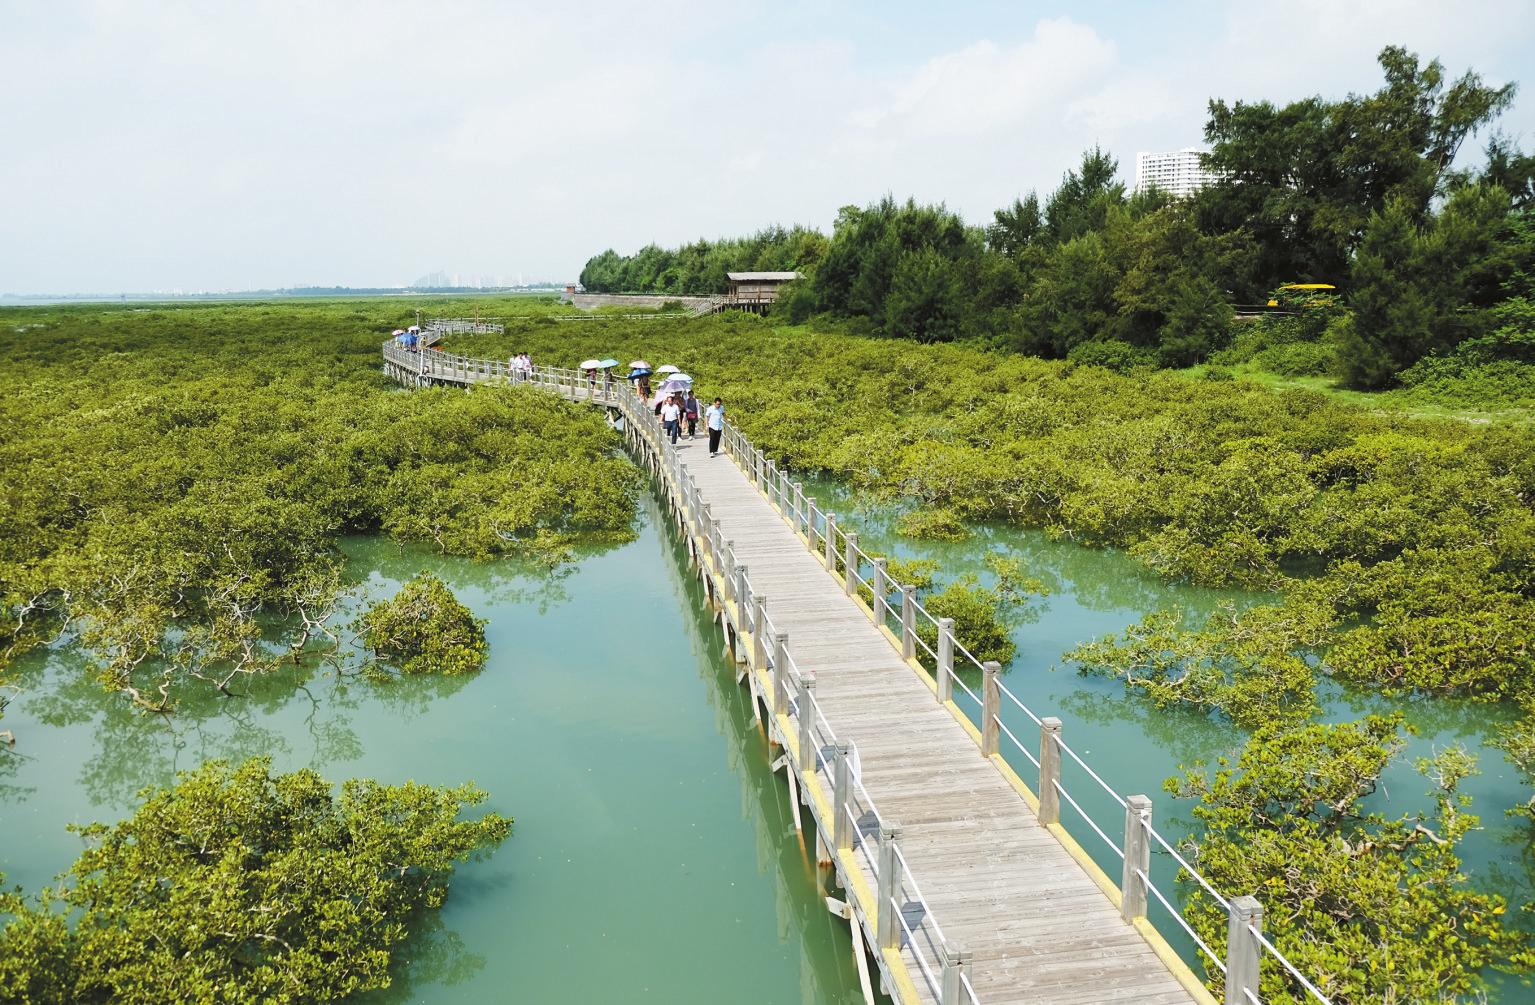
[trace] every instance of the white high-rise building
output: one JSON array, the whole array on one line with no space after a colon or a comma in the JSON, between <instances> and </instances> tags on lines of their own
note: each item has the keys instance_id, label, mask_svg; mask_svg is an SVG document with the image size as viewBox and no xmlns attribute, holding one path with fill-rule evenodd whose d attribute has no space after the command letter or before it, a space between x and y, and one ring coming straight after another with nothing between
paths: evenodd
<instances>
[{"instance_id":1,"label":"white high-rise building","mask_svg":"<svg viewBox=\"0 0 1535 1005\"><path fill-rule=\"evenodd\" d=\"M1180 198L1188 196L1218 178L1217 174L1204 168L1201 162L1201 154L1205 152L1198 148L1191 147L1172 152L1155 153L1137 152L1136 191L1144 191L1152 187Z\"/></svg>"}]
</instances>

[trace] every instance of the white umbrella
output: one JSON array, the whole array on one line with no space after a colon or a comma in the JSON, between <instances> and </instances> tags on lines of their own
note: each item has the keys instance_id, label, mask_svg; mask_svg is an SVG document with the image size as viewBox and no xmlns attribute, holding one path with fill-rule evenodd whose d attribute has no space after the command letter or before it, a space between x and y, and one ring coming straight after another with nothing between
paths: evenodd
<instances>
[{"instance_id":1,"label":"white umbrella","mask_svg":"<svg viewBox=\"0 0 1535 1005\"><path fill-rule=\"evenodd\" d=\"M663 396L675 393L685 393L691 389L691 381L678 381L669 379L661 384L657 389L658 393Z\"/></svg>"},{"instance_id":2,"label":"white umbrella","mask_svg":"<svg viewBox=\"0 0 1535 1005\"><path fill-rule=\"evenodd\" d=\"M667 365L663 365L656 369L656 374L669 374L681 372L679 367L668 364Z\"/></svg>"},{"instance_id":3,"label":"white umbrella","mask_svg":"<svg viewBox=\"0 0 1535 1005\"><path fill-rule=\"evenodd\" d=\"M693 378L689 375L679 372L675 372L666 378L666 382L677 382L689 385L693 384Z\"/></svg>"},{"instance_id":4,"label":"white umbrella","mask_svg":"<svg viewBox=\"0 0 1535 1005\"><path fill-rule=\"evenodd\" d=\"M601 361L594 359L590 359L583 362L579 365L580 369L585 370L598 369L601 365Z\"/></svg>"}]
</instances>

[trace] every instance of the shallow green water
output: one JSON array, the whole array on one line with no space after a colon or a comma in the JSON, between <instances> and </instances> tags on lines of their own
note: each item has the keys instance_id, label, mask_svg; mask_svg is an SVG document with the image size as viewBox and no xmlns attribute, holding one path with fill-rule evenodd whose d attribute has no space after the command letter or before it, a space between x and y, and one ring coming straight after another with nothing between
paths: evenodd
<instances>
[{"instance_id":1,"label":"shallow green water","mask_svg":"<svg viewBox=\"0 0 1535 1005\"><path fill-rule=\"evenodd\" d=\"M1121 795L1144 793L1154 801L1154 825L1171 839L1189 833L1188 805L1163 792L1162 783L1184 766L1238 752L1245 734L1198 713L1157 709L1115 680L1085 676L1062 664L1061 656L1079 642L1121 630L1150 610L1177 605L1198 619L1226 600L1243 606L1264 599L1256 595L1172 585L1145 571L1121 552L1087 549L1038 532L998 526L976 526L973 538L959 542L916 541L893 533L897 510L835 483L810 479L805 488L848 529L857 531L863 548L906 558L933 558L940 562L939 582L961 570L985 571L983 557L993 550L1023 557L1027 573L1043 580L1051 590L1034 617L1013 627L1017 653L1005 676L1008 687L1039 716L1054 715L1063 720L1063 738ZM1530 824L1504 812L1530 797L1526 784L1490 740L1515 711L1510 707L1452 699L1390 699L1322 680L1323 720L1338 722L1400 710L1415 731L1367 804L1389 815L1432 810L1431 784L1413 768L1414 761L1457 743L1478 757L1481 771L1461 784L1482 824L1461 845L1464 866L1473 884L1507 896L1516 923L1535 934L1535 918L1518 908L1535 900L1535 851ZM1063 764L1062 783L1112 840L1122 834L1123 812L1081 769L1068 761ZM1062 822L1116 882L1122 863L1069 806L1062 806ZM1002 719L1019 740L1037 751L1039 727L1004 699ZM1153 901L1150 917L1192 965L1198 963L1197 951ZM1495 1002L1535 1001L1529 988L1506 976L1491 973ZM1153 857L1153 873L1163 891L1175 891L1176 864L1160 852ZM1010 762L1033 787L1038 770L1001 741ZM957 701L979 722L979 708L956 689ZM965 680L978 695L980 681L968 675Z\"/></svg>"},{"instance_id":2,"label":"shallow green water","mask_svg":"<svg viewBox=\"0 0 1535 1005\"><path fill-rule=\"evenodd\" d=\"M80 848L64 824L121 817L132 808L134 791L212 758L271 753L281 768L312 766L333 780L356 775L451 784L470 778L492 793L491 807L517 818L514 836L491 858L463 867L437 925L415 944L398 986L378 1002L565 1001L859 1002L846 926L825 912L810 862L794 833L784 786L768 774L764 740L722 654L720 632L702 612L697 586L651 508L634 544L588 556L556 583L520 574L508 563L481 566L371 540L350 543L356 569L381 596L424 567L439 573L489 625L491 663L474 679L395 683L271 680L246 700L208 700L169 719L145 717L100 692L67 649L31 659L4 724L19 736L15 752L0 755L0 868L11 882L34 888L70 863ZM1035 619L1014 629L1019 650L1008 684L1039 713L1061 716L1066 740L1119 792L1151 795L1159 828L1172 837L1184 832L1186 809L1162 793L1161 782L1184 764L1236 750L1241 734L1196 714L1159 712L1117 684L1059 668L1061 652L1171 603L1206 612L1223 599L1251 602L1253 597L1169 585L1145 573L1121 554L1090 550L1009 528L984 528L966 543L927 543L894 538L889 510L865 505L835 485L814 488L874 549L938 558L946 571L980 568L988 548L1016 553L1053 591ZM1338 720L1401 707L1420 730L1375 799L1392 812L1424 806L1427 784L1411 768L1412 759L1456 741L1481 755L1483 772L1466 784L1485 826L1466 842L1467 867L1476 882L1528 902L1535 887L1527 828L1502 814L1527 794L1513 770L1486 742L1504 710L1462 702L1391 702L1327 685L1327 715ZM1123 813L1069 762L1062 777L1069 789L1114 839ZM1064 822L1113 877L1119 862L1068 806ZM1008 704L1003 718L1024 743L1034 743L1038 729ZM1160 856L1154 868L1164 889L1172 890L1172 864ZM1526 1001L1529 990L1507 983L1495 1000ZM1012 758L1026 780L1033 768Z\"/></svg>"},{"instance_id":3,"label":"shallow green water","mask_svg":"<svg viewBox=\"0 0 1535 1005\"><path fill-rule=\"evenodd\" d=\"M516 817L514 834L491 858L461 868L435 929L414 945L400 983L378 1002L861 1002L846 924L825 911L811 863L797 839L783 783L768 774L764 740L722 654L719 632L699 611L695 582L683 578L675 548L648 523L636 543L586 559L552 588L508 573L507 565L477 565L367 540L349 548L372 589L383 595L424 567L436 571L489 625L491 661L474 679L390 684L271 681L253 699L212 701L165 721L129 711L85 679L74 656L60 652L23 674L27 693L10 707L5 723L19 739L0 781L0 872L32 889L72 862L80 843L63 830L67 822L116 819L131 810L135 790L212 758L271 753L281 769L310 765L332 780L356 776L453 784L470 778L491 793L490 807Z\"/></svg>"}]
</instances>

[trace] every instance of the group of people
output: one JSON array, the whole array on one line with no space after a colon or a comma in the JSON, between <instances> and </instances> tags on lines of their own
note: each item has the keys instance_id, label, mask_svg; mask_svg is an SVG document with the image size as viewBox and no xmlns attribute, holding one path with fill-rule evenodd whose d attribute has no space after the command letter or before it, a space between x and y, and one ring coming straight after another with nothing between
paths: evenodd
<instances>
[{"instance_id":1,"label":"group of people","mask_svg":"<svg viewBox=\"0 0 1535 1005\"><path fill-rule=\"evenodd\" d=\"M520 352L510 357L508 361L509 371L524 378L532 374L534 367L529 354L525 352Z\"/></svg>"},{"instance_id":2,"label":"group of people","mask_svg":"<svg viewBox=\"0 0 1535 1005\"><path fill-rule=\"evenodd\" d=\"M725 408L722 401L718 396L707 408L703 408L690 387L686 392L676 392L666 395L658 395L654 404L655 414L663 421L663 426L673 445L678 443L685 422L687 436L691 440L696 438L698 422L702 416L708 436L710 457L718 454L723 430Z\"/></svg>"},{"instance_id":3,"label":"group of people","mask_svg":"<svg viewBox=\"0 0 1535 1005\"><path fill-rule=\"evenodd\" d=\"M404 330L396 329L393 333L394 341L402 347L412 351L416 350L419 342L419 329L416 325Z\"/></svg>"}]
</instances>

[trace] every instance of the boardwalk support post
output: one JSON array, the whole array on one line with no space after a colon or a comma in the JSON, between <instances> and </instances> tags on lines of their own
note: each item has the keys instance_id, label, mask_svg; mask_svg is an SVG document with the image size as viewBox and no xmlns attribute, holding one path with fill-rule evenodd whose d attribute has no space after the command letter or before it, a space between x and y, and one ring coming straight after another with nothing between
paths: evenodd
<instances>
[{"instance_id":1,"label":"boardwalk support post","mask_svg":"<svg viewBox=\"0 0 1535 1005\"><path fill-rule=\"evenodd\" d=\"M984 756L991 756L999 753L1000 733L1000 687L999 678L1001 667L997 661L988 661L983 664L983 701L981 731L981 749Z\"/></svg>"},{"instance_id":2,"label":"boardwalk support post","mask_svg":"<svg viewBox=\"0 0 1535 1005\"><path fill-rule=\"evenodd\" d=\"M788 633L778 631L774 636L774 643L772 663L772 681L773 693L771 707L775 716L787 714L787 676L788 662L787 651Z\"/></svg>"},{"instance_id":3,"label":"boardwalk support post","mask_svg":"<svg viewBox=\"0 0 1535 1005\"><path fill-rule=\"evenodd\" d=\"M954 622L953 618L940 618L938 622L936 685L936 700L941 704L949 702L953 700Z\"/></svg>"},{"instance_id":4,"label":"boardwalk support post","mask_svg":"<svg viewBox=\"0 0 1535 1005\"><path fill-rule=\"evenodd\" d=\"M1248 1005L1248 994L1256 998L1259 987L1259 943L1252 930L1261 931L1264 910L1260 902L1252 896L1239 896L1231 899L1229 916L1224 999L1225 1005Z\"/></svg>"},{"instance_id":5,"label":"boardwalk support post","mask_svg":"<svg viewBox=\"0 0 1535 1005\"><path fill-rule=\"evenodd\" d=\"M962 981L968 962L968 954L961 950L951 946L946 942L941 942L938 948L940 968L940 986L939 1001L940 1005L961 1005L965 999Z\"/></svg>"},{"instance_id":6,"label":"boardwalk support post","mask_svg":"<svg viewBox=\"0 0 1535 1005\"><path fill-rule=\"evenodd\" d=\"M876 939L880 949L894 949L900 946L898 912L895 900L898 884L896 873L898 868L897 845L901 832L901 827L892 824L881 826L879 836L878 899L876 919Z\"/></svg>"},{"instance_id":7,"label":"boardwalk support post","mask_svg":"<svg viewBox=\"0 0 1535 1005\"><path fill-rule=\"evenodd\" d=\"M794 503L794 518L793 525L796 533L803 533L802 525L805 509L805 498L803 490L803 483L797 481L793 483Z\"/></svg>"},{"instance_id":8,"label":"boardwalk support post","mask_svg":"<svg viewBox=\"0 0 1535 1005\"><path fill-rule=\"evenodd\" d=\"M824 551L824 565L835 577L836 569L835 536L836 524L836 514L828 512L825 518Z\"/></svg>"},{"instance_id":9,"label":"boardwalk support post","mask_svg":"<svg viewBox=\"0 0 1535 1005\"><path fill-rule=\"evenodd\" d=\"M857 570L859 565L858 554L858 535L854 532L845 532L844 562L845 570L845 593L849 596L855 595L858 581Z\"/></svg>"},{"instance_id":10,"label":"boardwalk support post","mask_svg":"<svg viewBox=\"0 0 1535 1005\"><path fill-rule=\"evenodd\" d=\"M1060 815L1059 791L1060 765L1060 752L1058 744L1062 729L1061 719L1054 717L1044 717L1041 722L1039 761L1040 771L1038 798L1039 802L1037 817L1041 825L1058 823Z\"/></svg>"},{"instance_id":11,"label":"boardwalk support post","mask_svg":"<svg viewBox=\"0 0 1535 1005\"><path fill-rule=\"evenodd\" d=\"M887 559L882 557L874 559L872 610L876 627L881 628L885 626L888 586Z\"/></svg>"},{"instance_id":12,"label":"boardwalk support post","mask_svg":"<svg viewBox=\"0 0 1535 1005\"><path fill-rule=\"evenodd\" d=\"M1126 804L1123 856L1124 860L1121 887L1121 914L1124 920L1132 922L1146 916L1148 891L1147 885L1150 869L1150 833L1152 810L1152 800L1144 794L1127 797Z\"/></svg>"},{"instance_id":13,"label":"boardwalk support post","mask_svg":"<svg viewBox=\"0 0 1535 1005\"><path fill-rule=\"evenodd\" d=\"M849 804L851 792L851 744L843 742L835 745L835 767L833 800L834 818L833 829L834 847L837 852L850 850L852 846L852 819Z\"/></svg>"},{"instance_id":14,"label":"boardwalk support post","mask_svg":"<svg viewBox=\"0 0 1535 1005\"><path fill-rule=\"evenodd\" d=\"M746 564L739 564L734 566L733 572L735 581L733 585L734 598L737 605L738 631L746 630L746 623L749 617L750 591Z\"/></svg>"},{"instance_id":15,"label":"boardwalk support post","mask_svg":"<svg viewBox=\"0 0 1535 1005\"><path fill-rule=\"evenodd\" d=\"M808 791L804 787L804 782L816 774L817 760L814 737L814 703L815 679L813 674L805 673L800 676L797 702L799 732L798 736L800 768L802 782L801 791L808 798Z\"/></svg>"},{"instance_id":16,"label":"boardwalk support post","mask_svg":"<svg viewBox=\"0 0 1535 1005\"><path fill-rule=\"evenodd\" d=\"M916 652L916 586L906 585L901 587L902 595L902 606L901 610L902 624L902 632L901 641L903 658L909 660L914 659Z\"/></svg>"}]
</instances>

